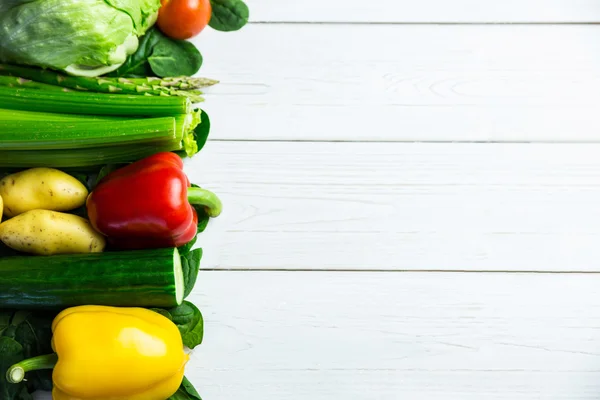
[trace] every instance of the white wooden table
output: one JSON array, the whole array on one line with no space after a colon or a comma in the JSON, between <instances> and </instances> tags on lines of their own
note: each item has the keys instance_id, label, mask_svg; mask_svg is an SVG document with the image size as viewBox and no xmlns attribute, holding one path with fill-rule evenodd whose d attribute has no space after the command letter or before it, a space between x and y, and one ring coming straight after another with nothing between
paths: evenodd
<instances>
[{"instance_id":1,"label":"white wooden table","mask_svg":"<svg viewBox=\"0 0 600 400\"><path fill-rule=\"evenodd\" d=\"M206 326L205 342L195 351L187 373L205 400L435 400L600 399L600 44L600 7L599 0L250 0L253 23L234 35L205 31L197 42L205 58L202 74L222 81L211 91L204 106L212 118L212 140L187 168L192 180L219 193L225 204L224 214L212 222L200 241L206 253L193 301L203 309Z\"/></svg>"}]
</instances>

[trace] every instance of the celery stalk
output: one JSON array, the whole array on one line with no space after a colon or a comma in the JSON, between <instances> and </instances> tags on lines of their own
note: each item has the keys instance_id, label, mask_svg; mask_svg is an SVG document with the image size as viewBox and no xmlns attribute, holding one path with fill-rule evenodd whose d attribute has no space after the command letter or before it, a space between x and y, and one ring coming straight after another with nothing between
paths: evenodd
<instances>
[{"instance_id":1,"label":"celery stalk","mask_svg":"<svg viewBox=\"0 0 600 400\"><path fill-rule=\"evenodd\" d=\"M191 111L191 101L184 97L156 96L148 96L79 92L67 92L7 87L0 87L0 108L18 110L59 113L126 116L166 116L180 114L186 114Z\"/></svg>"},{"instance_id":2,"label":"celery stalk","mask_svg":"<svg viewBox=\"0 0 600 400\"><path fill-rule=\"evenodd\" d=\"M176 151L182 148L181 143L173 141L168 143L150 144L138 144L118 146L108 146L78 149L58 150L8 150L0 151L0 168L22 168L45 167L61 168L72 167L87 167L115 163L122 163L133 162L156 153L166 151Z\"/></svg>"},{"instance_id":3,"label":"celery stalk","mask_svg":"<svg viewBox=\"0 0 600 400\"><path fill-rule=\"evenodd\" d=\"M85 120L55 121L33 120L14 120L0 121L0 150L34 150L57 149L73 149L104 146L117 146L134 143L163 142L169 142L176 139L176 122L174 117L157 118L95 121Z\"/></svg>"}]
</instances>

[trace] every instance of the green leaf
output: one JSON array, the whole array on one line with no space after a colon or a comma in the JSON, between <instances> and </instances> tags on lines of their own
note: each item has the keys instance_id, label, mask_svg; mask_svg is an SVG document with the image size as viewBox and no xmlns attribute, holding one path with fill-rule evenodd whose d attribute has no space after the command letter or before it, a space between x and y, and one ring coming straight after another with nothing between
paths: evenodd
<instances>
[{"instance_id":1,"label":"green leaf","mask_svg":"<svg viewBox=\"0 0 600 400\"><path fill-rule=\"evenodd\" d=\"M137 51L129 57L124 64L108 76L129 77L142 77L151 76L152 72L147 60L151 55L155 45L162 39L160 32L155 28L151 28L141 39Z\"/></svg>"},{"instance_id":2,"label":"green leaf","mask_svg":"<svg viewBox=\"0 0 600 400\"><path fill-rule=\"evenodd\" d=\"M120 168L125 166L127 164L109 164L102 166L94 180L93 184L92 185L92 189L96 187L101 180L111 173Z\"/></svg>"},{"instance_id":3,"label":"green leaf","mask_svg":"<svg viewBox=\"0 0 600 400\"><path fill-rule=\"evenodd\" d=\"M177 248L181 256L187 255L192 249L197 240L197 236L195 236L191 241Z\"/></svg>"},{"instance_id":4,"label":"green leaf","mask_svg":"<svg viewBox=\"0 0 600 400\"><path fill-rule=\"evenodd\" d=\"M209 222L210 218L204 209L202 209L196 208L196 209L198 216L198 233L199 233L203 232L206 228Z\"/></svg>"},{"instance_id":5,"label":"green leaf","mask_svg":"<svg viewBox=\"0 0 600 400\"><path fill-rule=\"evenodd\" d=\"M52 353L51 341L52 335L51 327L54 313L49 313L38 312L34 313L28 313L27 318L21 320L15 331L15 338L23 347L25 358L35 357L35 356ZM38 390L44 390L48 391L52 389L52 370L40 370L28 373L27 384L30 392ZM15 320L17 318L13 318L13 325Z\"/></svg>"},{"instance_id":6,"label":"green leaf","mask_svg":"<svg viewBox=\"0 0 600 400\"><path fill-rule=\"evenodd\" d=\"M198 147L198 152L202 150L207 141L210 131L210 119L208 115L204 110L199 110L201 111L200 120L201 121L195 129L194 132L194 137Z\"/></svg>"},{"instance_id":7,"label":"green leaf","mask_svg":"<svg viewBox=\"0 0 600 400\"><path fill-rule=\"evenodd\" d=\"M151 308L150 310L154 311L164 316L170 320L172 321L173 317L172 316L167 310L158 308Z\"/></svg>"},{"instance_id":8,"label":"green leaf","mask_svg":"<svg viewBox=\"0 0 600 400\"><path fill-rule=\"evenodd\" d=\"M122 66L108 76L127 77L139 77L156 76L161 77L192 76L199 70L202 64L202 57L199 51L191 42L187 41L173 40L164 35L157 28L153 28L144 35L136 52L130 56Z\"/></svg>"},{"instance_id":9,"label":"green leaf","mask_svg":"<svg viewBox=\"0 0 600 400\"><path fill-rule=\"evenodd\" d=\"M4 331L10 326L10 322L12 318L13 312L9 310L4 310L0 311L0 335L3 335Z\"/></svg>"},{"instance_id":10,"label":"green leaf","mask_svg":"<svg viewBox=\"0 0 600 400\"><path fill-rule=\"evenodd\" d=\"M148 57L148 62L152 70L157 76L162 77L192 76L197 73L201 66L203 61L202 57L198 49L191 42L185 41L173 40L165 37L156 44L150 57Z\"/></svg>"},{"instance_id":11,"label":"green leaf","mask_svg":"<svg viewBox=\"0 0 600 400\"><path fill-rule=\"evenodd\" d=\"M189 381L186 377L184 377L181 385L177 392L167 400L202 400L200 396L194 387Z\"/></svg>"},{"instance_id":12,"label":"green leaf","mask_svg":"<svg viewBox=\"0 0 600 400\"><path fill-rule=\"evenodd\" d=\"M181 305L169 310L170 313L173 317L173 321L177 326L182 336L183 344L192 350L198 345L202 343L204 330L203 331L204 323L202 315L199 309L193 304L185 300Z\"/></svg>"},{"instance_id":13,"label":"green leaf","mask_svg":"<svg viewBox=\"0 0 600 400\"><path fill-rule=\"evenodd\" d=\"M25 358L23 352L23 347L15 340L4 335L0 340L0 398L4 400L22 399L27 400L32 398L27 391L26 384L24 383L14 384L7 382L5 376L8 369L13 365L21 361Z\"/></svg>"},{"instance_id":14,"label":"green leaf","mask_svg":"<svg viewBox=\"0 0 600 400\"><path fill-rule=\"evenodd\" d=\"M247 5L241 0L210 0L212 8L212 15L209 24L213 29L226 32L239 30L248 22L249 16L249 10Z\"/></svg>"},{"instance_id":15,"label":"green leaf","mask_svg":"<svg viewBox=\"0 0 600 400\"><path fill-rule=\"evenodd\" d=\"M203 252L201 248L200 248L187 252L182 258L182 265L185 285L184 298L188 297L192 291L195 285L200 266L200 262L202 257Z\"/></svg>"}]
</instances>

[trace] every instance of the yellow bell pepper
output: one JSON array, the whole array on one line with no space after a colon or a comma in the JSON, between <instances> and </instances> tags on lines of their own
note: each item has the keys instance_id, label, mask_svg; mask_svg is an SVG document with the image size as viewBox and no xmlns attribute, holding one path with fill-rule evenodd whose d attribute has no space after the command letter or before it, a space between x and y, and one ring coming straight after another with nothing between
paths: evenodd
<instances>
[{"instance_id":1,"label":"yellow bell pepper","mask_svg":"<svg viewBox=\"0 0 600 400\"><path fill-rule=\"evenodd\" d=\"M56 355L37 357L17 364L9 369L7 377L14 382L24 378L25 371L49 367L55 361L53 376L53 400L165 400L177 391L183 379L184 369L190 357L184 352L181 336L175 324L165 317L153 311L141 308L124 308L100 306L80 306L63 310L54 320L52 326L53 336L51 345Z\"/></svg>"}]
</instances>

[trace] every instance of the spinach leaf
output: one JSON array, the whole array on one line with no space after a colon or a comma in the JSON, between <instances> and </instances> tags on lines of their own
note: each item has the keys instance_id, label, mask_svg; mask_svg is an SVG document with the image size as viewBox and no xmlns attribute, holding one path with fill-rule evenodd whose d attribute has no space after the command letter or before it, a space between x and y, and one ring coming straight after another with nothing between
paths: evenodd
<instances>
[{"instance_id":1,"label":"spinach leaf","mask_svg":"<svg viewBox=\"0 0 600 400\"><path fill-rule=\"evenodd\" d=\"M195 285L200 266L200 262L202 257L202 250L203 249L199 248L188 252L186 255L182 256L182 265L185 285L184 298L188 297L192 291Z\"/></svg>"},{"instance_id":2,"label":"spinach leaf","mask_svg":"<svg viewBox=\"0 0 600 400\"><path fill-rule=\"evenodd\" d=\"M156 76L160 77L191 76L198 72L202 64L202 57L199 51L191 42L171 39L162 34L158 29L152 28L144 35L136 52L130 56L122 66L108 76L127 77L139 77Z\"/></svg>"},{"instance_id":3,"label":"spinach leaf","mask_svg":"<svg viewBox=\"0 0 600 400\"><path fill-rule=\"evenodd\" d=\"M23 360L24 358L23 347L16 340L2 335L0 338L0 354L2 355L0 358L0 398L8 400L17 399L29 400L33 398L29 394L25 383L13 384L8 382L5 376L8 369L13 365Z\"/></svg>"},{"instance_id":4,"label":"spinach leaf","mask_svg":"<svg viewBox=\"0 0 600 400\"><path fill-rule=\"evenodd\" d=\"M194 387L189 381L186 377L184 377L181 385L177 392L167 400L202 400L200 396Z\"/></svg>"},{"instance_id":5,"label":"spinach leaf","mask_svg":"<svg viewBox=\"0 0 600 400\"><path fill-rule=\"evenodd\" d=\"M199 233L203 232L206 228L208 224L210 219L208 215L204 209L196 208L196 209L198 216L198 233Z\"/></svg>"},{"instance_id":6,"label":"spinach leaf","mask_svg":"<svg viewBox=\"0 0 600 400\"><path fill-rule=\"evenodd\" d=\"M54 314L50 313L28 313L27 318L22 320L17 327L15 333L15 339L23 346L24 354L24 358L34 357L40 355L52 353L51 342L52 333L51 326ZM52 370L38 370L29 372L27 378L27 385L30 393L38 390L43 390L50 391L52 388ZM13 317L13 325L15 319Z\"/></svg>"},{"instance_id":7,"label":"spinach leaf","mask_svg":"<svg viewBox=\"0 0 600 400\"><path fill-rule=\"evenodd\" d=\"M180 306L168 310L173 317L172 321L176 324L182 336L183 344L189 348L193 349L203 342L204 324L202 315L199 309L193 304L185 300Z\"/></svg>"},{"instance_id":8,"label":"spinach leaf","mask_svg":"<svg viewBox=\"0 0 600 400\"><path fill-rule=\"evenodd\" d=\"M249 7L241 0L210 0L212 8L212 13L209 25L214 29L220 31L235 31L241 29L248 22L249 16Z\"/></svg>"},{"instance_id":9,"label":"spinach leaf","mask_svg":"<svg viewBox=\"0 0 600 400\"><path fill-rule=\"evenodd\" d=\"M172 321L173 317L171 315L167 310L158 308L151 308L151 310L156 312L164 316L170 320Z\"/></svg>"},{"instance_id":10,"label":"spinach leaf","mask_svg":"<svg viewBox=\"0 0 600 400\"><path fill-rule=\"evenodd\" d=\"M97 175L93 180L92 185L92 189L96 187L100 181L108 175L116 170L126 166L126 164L107 164L103 166L102 166Z\"/></svg>"},{"instance_id":11,"label":"spinach leaf","mask_svg":"<svg viewBox=\"0 0 600 400\"><path fill-rule=\"evenodd\" d=\"M146 59L151 55L154 47L161 39L162 36L156 28L151 28L141 39L138 48L134 54L130 55L124 64L115 71L108 75L121 77L125 76L130 77L144 77L153 75L150 67Z\"/></svg>"},{"instance_id":12,"label":"spinach leaf","mask_svg":"<svg viewBox=\"0 0 600 400\"><path fill-rule=\"evenodd\" d=\"M181 256L184 256L191 251L193 247L197 240L198 236L195 236L191 241L177 248Z\"/></svg>"},{"instance_id":13,"label":"spinach leaf","mask_svg":"<svg viewBox=\"0 0 600 400\"><path fill-rule=\"evenodd\" d=\"M195 129L194 132L194 138L197 144L198 148L198 152L202 150L207 141L210 131L210 119L208 115L204 110L199 110L201 111L200 120L201 121Z\"/></svg>"},{"instance_id":14,"label":"spinach leaf","mask_svg":"<svg viewBox=\"0 0 600 400\"><path fill-rule=\"evenodd\" d=\"M197 240L197 236L186 244L178 248L180 255L185 285L184 294L184 298L188 297L195 285L200 266L200 262L202 257L202 249L199 248L192 251L192 249Z\"/></svg>"},{"instance_id":15,"label":"spinach leaf","mask_svg":"<svg viewBox=\"0 0 600 400\"><path fill-rule=\"evenodd\" d=\"M190 42L177 40L166 39L158 42L155 46L151 56L147 58L153 73L160 77L187 76L191 76L198 72L202 64L203 60L201 54L195 46Z\"/></svg>"}]
</instances>

